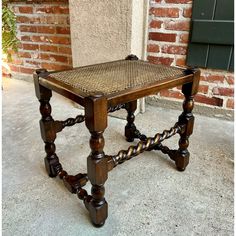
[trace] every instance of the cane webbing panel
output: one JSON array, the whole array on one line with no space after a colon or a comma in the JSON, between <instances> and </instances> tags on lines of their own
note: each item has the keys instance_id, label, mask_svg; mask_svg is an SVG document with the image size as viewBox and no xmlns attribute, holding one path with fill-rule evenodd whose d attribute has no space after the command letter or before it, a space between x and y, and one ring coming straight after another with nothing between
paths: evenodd
<instances>
[{"instance_id":1,"label":"cane webbing panel","mask_svg":"<svg viewBox=\"0 0 236 236\"><path fill-rule=\"evenodd\" d=\"M51 77L57 80L69 85L82 91L87 94L100 92L106 95L122 91L131 88L138 87L158 81L165 79L177 78L178 77L183 76L183 71L184 70L167 66L150 64L150 63L142 61L121 60L117 61L100 64L77 68L72 70L65 71L53 73L52 72Z\"/></svg>"}]
</instances>

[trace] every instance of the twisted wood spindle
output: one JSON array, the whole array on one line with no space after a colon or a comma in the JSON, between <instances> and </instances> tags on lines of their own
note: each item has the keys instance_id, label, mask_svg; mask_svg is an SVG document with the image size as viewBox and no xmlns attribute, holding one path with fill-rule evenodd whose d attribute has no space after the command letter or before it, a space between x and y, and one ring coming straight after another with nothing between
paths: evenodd
<instances>
[{"instance_id":1,"label":"twisted wood spindle","mask_svg":"<svg viewBox=\"0 0 236 236\"><path fill-rule=\"evenodd\" d=\"M125 108L125 104L118 104L117 106L111 107L108 108L108 112L110 112L111 113L119 110Z\"/></svg>"},{"instance_id":2,"label":"twisted wood spindle","mask_svg":"<svg viewBox=\"0 0 236 236\"><path fill-rule=\"evenodd\" d=\"M163 153L168 155L172 160L175 160L175 155L177 151L177 150L170 149L169 147L162 145L162 143L157 144L156 146L154 146L153 150L159 150Z\"/></svg>"},{"instance_id":3,"label":"twisted wood spindle","mask_svg":"<svg viewBox=\"0 0 236 236\"><path fill-rule=\"evenodd\" d=\"M80 123L84 122L85 118L83 115L79 115L77 116L75 117L77 118L69 118L64 121L54 121L54 123L53 124L56 131L56 133L61 132L64 128L68 126L72 126L78 123Z\"/></svg>"},{"instance_id":4,"label":"twisted wood spindle","mask_svg":"<svg viewBox=\"0 0 236 236\"><path fill-rule=\"evenodd\" d=\"M67 189L72 193L76 193L79 199L84 201L85 204L85 202L89 203L90 200L87 200L92 197L90 196L89 196L86 190L81 187L85 186L88 180L87 174L78 174L75 176L68 175L68 174L65 170L61 170L58 174L59 178L62 179Z\"/></svg>"},{"instance_id":5,"label":"twisted wood spindle","mask_svg":"<svg viewBox=\"0 0 236 236\"><path fill-rule=\"evenodd\" d=\"M109 170L111 170L111 169L119 164L123 163L125 161L129 160L133 157L138 155L143 152L147 150L151 150L158 144L164 140L169 138L177 133L180 133L182 130L184 128L177 123L176 125L169 130L164 130L162 134L158 133L153 137L150 137L148 138L144 141L140 141L137 145L133 146L130 146L127 150L123 150L119 151L117 155L111 156L107 156L108 160ZM110 160L114 161L113 162L111 165Z\"/></svg>"},{"instance_id":6,"label":"twisted wood spindle","mask_svg":"<svg viewBox=\"0 0 236 236\"><path fill-rule=\"evenodd\" d=\"M86 117L82 115L78 115L78 116L75 117L77 118L69 118L62 122L63 128L67 126L72 126L76 124L76 123L80 123L84 122L85 118Z\"/></svg>"}]
</instances>

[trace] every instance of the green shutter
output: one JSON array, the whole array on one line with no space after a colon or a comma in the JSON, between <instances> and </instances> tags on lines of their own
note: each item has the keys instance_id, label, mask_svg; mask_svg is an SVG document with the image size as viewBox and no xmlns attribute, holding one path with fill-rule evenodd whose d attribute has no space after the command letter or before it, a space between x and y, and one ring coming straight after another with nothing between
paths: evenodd
<instances>
[{"instance_id":1,"label":"green shutter","mask_svg":"<svg viewBox=\"0 0 236 236\"><path fill-rule=\"evenodd\" d=\"M193 0L193 10L191 26L190 39L187 56L187 65L193 66L197 66L205 68L221 69L228 70L232 71L234 66L234 0Z\"/></svg>"}]
</instances>

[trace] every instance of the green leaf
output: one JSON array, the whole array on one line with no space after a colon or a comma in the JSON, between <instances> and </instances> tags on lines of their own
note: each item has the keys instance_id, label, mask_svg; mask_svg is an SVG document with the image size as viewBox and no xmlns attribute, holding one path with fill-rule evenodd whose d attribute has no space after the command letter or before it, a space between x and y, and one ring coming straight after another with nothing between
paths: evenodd
<instances>
[{"instance_id":1,"label":"green leaf","mask_svg":"<svg viewBox=\"0 0 236 236\"><path fill-rule=\"evenodd\" d=\"M19 45L19 41L17 37L16 17L15 15L10 9L7 5L8 0L4 0L6 1L3 1L2 14L2 52L6 54L8 59L12 58L11 57L11 55L10 51L12 50L16 52L17 52L18 47Z\"/></svg>"}]
</instances>

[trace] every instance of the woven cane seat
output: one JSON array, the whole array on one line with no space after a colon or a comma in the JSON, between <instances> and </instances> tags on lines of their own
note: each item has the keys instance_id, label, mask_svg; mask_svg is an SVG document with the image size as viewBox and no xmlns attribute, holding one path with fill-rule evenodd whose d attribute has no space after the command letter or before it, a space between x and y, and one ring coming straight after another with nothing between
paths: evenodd
<instances>
[{"instance_id":1,"label":"woven cane seat","mask_svg":"<svg viewBox=\"0 0 236 236\"><path fill-rule=\"evenodd\" d=\"M117 93L132 88L140 87L157 82L163 80L168 79L172 79L180 77L184 75L182 69L161 65L155 65L144 61L126 60L120 60L111 62L87 66L59 72L54 72L50 74L50 77L77 90L81 91L86 94L103 93L101 94L107 95Z\"/></svg>"}]
</instances>

